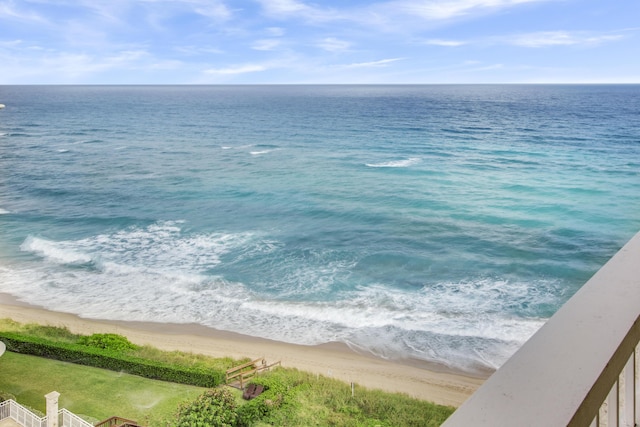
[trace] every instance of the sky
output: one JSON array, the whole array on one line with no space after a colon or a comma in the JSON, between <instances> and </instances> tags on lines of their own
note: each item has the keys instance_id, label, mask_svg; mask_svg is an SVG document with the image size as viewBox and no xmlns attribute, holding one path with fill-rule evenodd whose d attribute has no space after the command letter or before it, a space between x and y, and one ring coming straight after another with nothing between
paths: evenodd
<instances>
[{"instance_id":1,"label":"sky","mask_svg":"<svg viewBox=\"0 0 640 427\"><path fill-rule=\"evenodd\" d=\"M437 84L460 83L640 83L640 0L383 0L379 1L239 0L0 0L0 84Z\"/></svg>"}]
</instances>

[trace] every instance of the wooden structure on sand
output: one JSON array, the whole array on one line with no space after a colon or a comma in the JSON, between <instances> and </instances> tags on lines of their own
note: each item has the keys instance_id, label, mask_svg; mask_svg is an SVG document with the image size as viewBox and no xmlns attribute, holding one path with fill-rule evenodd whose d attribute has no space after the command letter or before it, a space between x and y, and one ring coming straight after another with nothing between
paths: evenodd
<instances>
[{"instance_id":1,"label":"wooden structure on sand","mask_svg":"<svg viewBox=\"0 0 640 427\"><path fill-rule=\"evenodd\" d=\"M268 370L272 367L281 365L281 361L276 362L268 365L266 359L263 357L252 361L232 368L226 371L225 383L230 386L243 390L248 381L259 373Z\"/></svg>"}]
</instances>

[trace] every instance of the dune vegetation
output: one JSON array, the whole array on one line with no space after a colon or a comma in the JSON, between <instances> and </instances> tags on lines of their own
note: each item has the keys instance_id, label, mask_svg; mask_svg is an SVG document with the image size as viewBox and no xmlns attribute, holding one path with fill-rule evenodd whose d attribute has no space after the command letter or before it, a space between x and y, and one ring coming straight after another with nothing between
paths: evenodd
<instances>
[{"instance_id":1,"label":"dune vegetation","mask_svg":"<svg viewBox=\"0 0 640 427\"><path fill-rule=\"evenodd\" d=\"M76 335L63 328L34 325L24 325L8 320L0 320L0 339L10 339L9 351L0 360L0 392L5 397L15 398L18 402L40 411L44 410L44 395L53 390L61 392L60 405L92 422L115 415L133 420L150 427L235 426L439 426L455 408L437 405L401 394L372 390L290 368L277 368L254 377L251 382L263 385L264 393L251 400L243 400L241 391L224 385L203 388L187 382L193 372L210 371L214 379L220 377L220 372L244 360L218 359L184 352L166 352L147 346L142 347L131 344L126 338L115 334ZM120 370L103 369L55 359L56 355L80 357L76 362L99 360L102 353L107 360L102 366L123 366L116 359L145 366L141 375L154 371L153 366L169 370L171 376L176 376L176 382L145 378L139 375L130 375ZM17 353L34 350L40 353L40 357ZM86 361L79 356L86 346ZM43 352L54 358L42 357Z\"/></svg>"}]
</instances>

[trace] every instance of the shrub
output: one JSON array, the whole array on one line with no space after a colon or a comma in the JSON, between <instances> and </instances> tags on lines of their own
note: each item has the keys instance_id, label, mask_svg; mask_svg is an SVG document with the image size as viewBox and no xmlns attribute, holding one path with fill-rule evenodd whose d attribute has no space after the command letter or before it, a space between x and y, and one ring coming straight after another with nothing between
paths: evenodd
<instances>
[{"instance_id":1,"label":"shrub","mask_svg":"<svg viewBox=\"0 0 640 427\"><path fill-rule=\"evenodd\" d=\"M279 418L292 418L292 414L296 409L296 401L295 397L296 393L300 391L300 388L290 382L286 376L285 370L278 369L270 373L253 378L252 382L263 386L264 390L262 394L244 404L238 409L239 425L243 427L252 425L256 422L261 421L275 425L280 425Z\"/></svg>"},{"instance_id":2,"label":"shrub","mask_svg":"<svg viewBox=\"0 0 640 427\"><path fill-rule=\"evenodd\" d=\"M118 352L124 352L124 351L137 349L138 347L129 341L126 337L120 335L109 333L104 334L95 334L88 336L81 336L77 342L79 344L102 349L106 349Z\"/></svg>"},{"instance_id":3,"label":"shrub","mask_svg":"<svg viewBox=\"0 0 640 427\"><path fill-rule=\"evenodd\" d=\"M235 427L237 422L236 403L235 398L231 392L225 388L216 388L207 391L198 397L195 401L181 405L176 416L176 422L175 427Z\"/></svg>"}]
</instances>

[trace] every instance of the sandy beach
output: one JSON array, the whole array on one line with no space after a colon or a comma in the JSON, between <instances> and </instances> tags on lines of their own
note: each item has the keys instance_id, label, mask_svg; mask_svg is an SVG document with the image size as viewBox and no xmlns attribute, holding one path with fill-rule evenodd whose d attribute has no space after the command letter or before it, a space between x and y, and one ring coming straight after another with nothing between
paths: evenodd
<instances>
[{"instance_id":1,"label":"sandy beach","mask_svg":"<svg viewBox=\"0 0 640 427\"><path fill-rule=\"evenodd\" d=\"M314 346L303 346L267 340L229 332L220 331L194 324L176 324L96 320L83 318L71 314L56 312L25 304L6 294L0 294L0 318L9 318L22 323L35 323L54 326L66 326L70 331L81 334L104 333L117 333L127 337L136 344L149 345L166 350L177 350L210 355L215 357L254 358L265 357L269 364L280 360L283 367L289 367L335 378L370 388L405 393L416 398L458 407L482 384L484 378L476 378L428 369L424 367L388 361L356 353L343 344L333 343Z\"/></svg>"}]
</instances>

